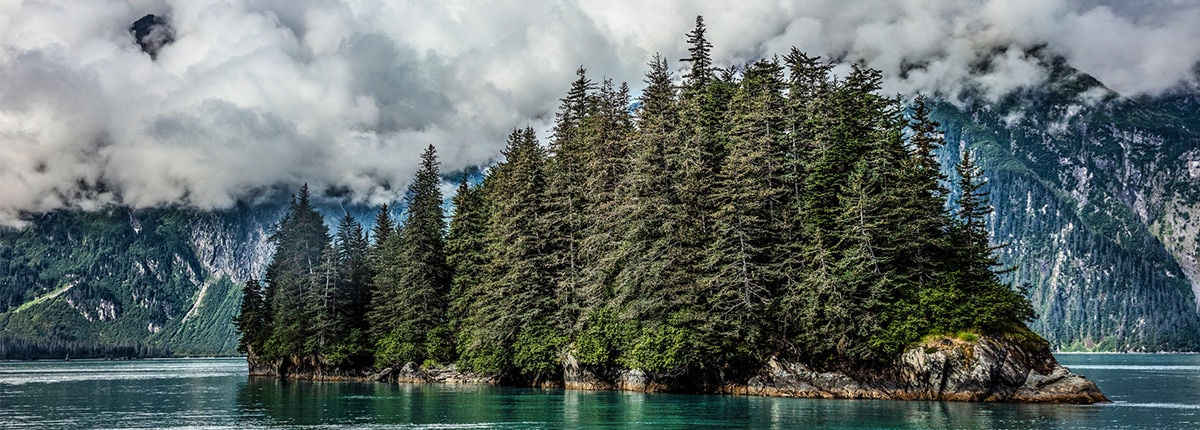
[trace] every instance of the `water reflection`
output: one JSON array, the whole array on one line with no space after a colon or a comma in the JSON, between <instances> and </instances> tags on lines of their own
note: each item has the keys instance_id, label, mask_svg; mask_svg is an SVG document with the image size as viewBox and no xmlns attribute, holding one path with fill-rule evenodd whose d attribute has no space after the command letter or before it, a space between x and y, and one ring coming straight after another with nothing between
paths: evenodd
<instances>
[{"instance_id":1,"label":"water reflection","mask_svg":"<svg viewBox=\"0 0 1200 430\"><path fill-rule=\"evenodd\" d=\"M642 393L545 390L467 385L460 386L294 381L247 377L241 360L170 360L129 363L82 362L0 363L0 428L149 428L172 427L236 428L286 427L423 428L684 428L1007 428L1012 429L1057 428L1200 428L1200 356L1087 356L1063 356L1062 361L1095 381L1117 403L1097 406L992 404L850 400L825 400Z\"/></svg>"},{"instance_id":2,"label":"water reflection","mask_svg":"<svg viewBox=\"0 0 1200 430\"><path fill-rule=\"evenodd\" d=\"M270 378L250 378L239 390L238 407L244 421L289 426L332 425L478 425L517 428L544 427L642 428L745 427L784 429L802 427L841 428L997 428L1025 429L1087 427L1099 419L1105 408L1068 405L1032 405L854 400L826 400L641 393L544 390L484 386L400 385L365 383L327 383L304 381L281 381Z\"/></svg>"}]
</instances>

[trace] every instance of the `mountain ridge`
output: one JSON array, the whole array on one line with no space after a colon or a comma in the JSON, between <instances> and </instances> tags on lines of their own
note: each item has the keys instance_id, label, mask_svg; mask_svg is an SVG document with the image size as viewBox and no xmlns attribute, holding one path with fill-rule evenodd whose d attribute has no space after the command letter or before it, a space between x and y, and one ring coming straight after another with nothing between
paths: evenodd
<instances>
[{"instance_id":1,"label":"mountain ridge","mask_svg":"<svg viewBox=\"0 0 1200 430\"><path fill-rule=\"evenodd\" d=\"M1121 98L1092 78L1059 62L1051 63L1050 85L1014 92L994 104L938 105L934 112L947 132L947 154L966 149L980 152L997 213L988 221L994 242L1010 244L998 252L1002 261L1015 268L1007 280L1033 284L1033 301L1041 317L1030 325L1060 350L1118 350L1141 351L1197 349L1196 291L1200 286L1200 267L1197 262L1200 167L1200 124L1195 115L1195 94L1184 92L1158 97Z\"/></svg>"}]
</instances>

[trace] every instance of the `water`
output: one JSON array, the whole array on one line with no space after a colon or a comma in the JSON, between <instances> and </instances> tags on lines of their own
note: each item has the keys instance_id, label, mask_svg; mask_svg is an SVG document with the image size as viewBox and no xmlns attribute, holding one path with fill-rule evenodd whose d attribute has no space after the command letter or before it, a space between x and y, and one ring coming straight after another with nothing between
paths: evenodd
<instances>
[{"instance_id":1,"label":"water","mask_svg":"<svg viewBox=\"0 0 1200 430\"><path fill-rule=\"evenodd\" d=\"M846 428L1032 428L1123 429L1200 428L1200 355L1135 355L1073 354L1058 357L1063 364L1095 381L1115 403L1089 406L790 399L774 398L548 390L477 386L403 386L369 383L319 383L247 377L242 359L183 359L127 361L0 362L0 428L300 428Z\"/></svg>"}]
</instances>

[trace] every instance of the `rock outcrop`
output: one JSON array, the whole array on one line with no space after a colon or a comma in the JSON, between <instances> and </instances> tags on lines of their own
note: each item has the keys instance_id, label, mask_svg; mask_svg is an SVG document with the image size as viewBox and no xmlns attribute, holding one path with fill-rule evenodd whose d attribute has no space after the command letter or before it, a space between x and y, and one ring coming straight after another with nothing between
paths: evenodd
<instances>
[{"instance_id":1,"label":"rock outcrop","mask_svg":"<svg viewBox=\"0 0 1200 430\"><path fill-rule=\"evenodd\" d=\"M741 395L820 398L969 401L1091 404L1108 401L1095 384L1059 365L1043 342L1036 347L1022 346L1011 340L986 337L969 342L948 337L935 339L907 350L891 365L876 369L825 371L814 370L804 364L776 359L769 360L757 373L747 379L699 383L668 375L655 375L637 370L599 371L582 366L569 356L564 365L565 388L592 390L614 389L651 392L666 391L693 391Z\"/></svg>"},{"instance_id":2,"label":"rock outcrop","mask_svg":"<svg viewBox=\"0 0 1200 430\"><path fill-rule=\"evenodd\" d=\"M261 360L252 354L248 357L249 375L290 379L324 381L371 381L389 383L414 384L430 383L449 384L479 384L496 385L500 382L494 377L458 371L454 365L440 368L422 368L411 362L399 368L387 368L383 370L342 368L334 367L310 357L289 357L272 360Z\"/></svg>"}]
</instances>

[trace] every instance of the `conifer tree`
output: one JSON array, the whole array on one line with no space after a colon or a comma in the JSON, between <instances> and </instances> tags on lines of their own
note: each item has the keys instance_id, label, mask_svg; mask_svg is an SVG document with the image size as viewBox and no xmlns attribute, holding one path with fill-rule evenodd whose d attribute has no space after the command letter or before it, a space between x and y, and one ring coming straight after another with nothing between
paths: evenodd
<instances>
[{"instance_id":1,"label":"conifer tree","mask_svg":"<svg viewBox=\"0 0 1200 430\"><path fill-rule=\"evenodd\" d=\"M1000 282L996 270L1000 265L993 252L1004 245L995 246L991 245L986 225L986 218L992 211L982 175L982 171L969 151L963 151L955 170L958 175L961 193L956 201L958 218L951 231L953 244L957 254L955 261L961 267L958 271L950 274L950 282L958 281L947 286L939 303L932 303L931 307L948 308L946 321L935 321L935 328L949 331L973 328L985 331L1009 331L1025 327L1024 323L1036 317L1023 288L1014 289ZM958 309L950 308L948 301L958 299Z\"/></svg>"},{"instance_id":2,"label":"conifer tree","mask_svg":"<svg viewBox=\"0 0 1200 430\"><path fill-rule=\"evenodd\" d=\"M782 70L778 62L761 60L748 68L733 99L729 113L731 151L717 176L712 198L717 207L712 217L714 224L714 234L707 250L707 296L715 311L713 323L727 325L727 329L721 330L734 341L757 346L765 345L765 318L781 275L775 271L773 247L780 239L776 219L782 211L781 205L788 194L783 182L784 127Z\"/></svg>"},{"instance_id":3,"label":"conifer tree","mask_svg":"<svg viewBox=\"0 0 1200 430\"><path fill-rule=\"evenodd\" d=\"M969 249L967 256L971 269L976 270L994 265L995 260L990 256L992 248L989 243L986 226L986 217L992 212L987 192L983 188L985 184L981 177L981 171L970 151L963 150L959 162L955 167L955 171L959 177L959 184L960 194L956 201L958 218L961 224L959 229L962 237L959 247L965 249Z\"/></svg>"},{"instance_id":4,"label":"conifer tree","mask_svg":"<svg viewBox=\"0 0 1200 430\"><path fill-rule=\"evenodd\" d=\"M251 279L244 284L239 313L234 319L235 328L239 334L238 352L245 353L253 357L262 353L266 337L271 333L270 320L270 311L264 298L262 288L257 279Z\"/></svg>"},{"instance_id":5,"label":"conifer tree","mask_svg":"<svg viewBox=\"0 0 1200 430\"><path fill-rule=\"evenodd\" d=\"M311 308L310 321L312 334L306 341L305 349L310 355L323 356L332 349L334 342L344 336L349 329L349 323L344 313L347 297L341 281L338 276L336 261L336 251L330 247L325 249L312 286L309 290L306 300Z\"/></svg>"},{"instance_id":6,"label":"conifer tree","mask_svg":"<svg viewBox=\"0 0 1200 430\"><path fill-rule=\"evenodd\" d=\"M457 336L461 333L468 310L483 293L481 288L485 279L484 270L488 262L486 251L485 234L487 230L488 212L482 194L482 185L471 186L465 173L453 199L454 212L446 242L447 262L452 274L450 300L448 312L452 333Z\"/></svg>"},{"instance_id":7,"label":"conifer tree","mask_svg":"<svg viewBox=\"0 0 1200 430\"><path fill-rule=\"evenodd\" d=\"M546 179L544 216L538 220L545 225L539 228L547 232L548 259L546 260L555 288L564 299L565 313L574 313L578 306L574 297L580 281L583 265L580 259L580 243L583 239L584 209L590 196L586 195L585 186L587 179L586 164L589 157L588 145L593 141L584 129L585 123L594 122L597 112L597 101L594 93L595 85L586 75L586 70L581 66L577 71L577 79L573 82L556 115L548 162L543 171Z\"/></svg>"},{"instance_id":8,"label":"conifer tree","mask_svg":"<svg viewBox=\"0 0 1200 430\"><path fill-rule=\"evenodd\" d=\"M377 213L372 231L375 245L378 246L387 241L395 233L396 227L392 221L390 210L387 203L381 205Z\"/></svg>"},{"instance_id":9,"label":"conifer tree","mask_svg":"<svg viewBox=\"0 0 1200 430\"><path fill-rule=\"evenodd\" d=\"M594 242L607 242L599 270L605 272L606 277L588 281L593 289L589 295L590 303L576 341L577 355L582 363L600 366L612 366L620 362L645 368L644 363L660 362L665 351L653 348L639 348L645 352L636 358L630 352L636 343L648 341L652 330L666 324L667 316L679 310L679 301L684 292L670 271L672 263L666 254L672 247L667 238L668 215L674 202L670 195L670 184L665 149L676 144L676 94L666 60L657 54L646 77L647 88L639 99L639 108L636 112L637 129L624 137L627 145L623 160L605 161L625 166L607 207L595 207L597 217L606 217L593 229L605 231L590 237ZM637 334L639 323L647 329L645 337Z\"/></svg>"},{"instance_id":10,"label":"conifer tree","mask_svg":"<svg viewBox=\"0 0 1200 430\"><path fill-rule=\"evenodd\" d=\"M367 325L366 310L369 305L371 296L370 286L374 275L369 258L370 248L367 234L359 223L347 213L341 219L335 236L332 260L334 275L334 282L338 287L335 304L339 330L333 334L335 340L331 347L325 349L326 358L333 363L365 361L365 354L370 346L367 341Z\"/></svg>"},{"instance_id":11,"label":"conifer tree","mask_svg":"<svg viewBox=\"0 0 1200 430\"><path fill-rule=\"evenodd\" d=\"M482 285L483 294L475 298L468 310L459 338L458 350L461 364L466 368L480 372L519 375L532 379L544 378L554 374L560 365L560 354L566 343L565 337L551 329L554 312L558 302L548 259L549 244L544 222L540 219L546 208L544 163L545 157L532 128L513 131L504 150L505 161L495 166L485 186L484 196L490 209L486 238L489 263L485 270L487 278Z\"/></svg>"},{"instance_id":12,"label":"conifer tree","mask_svg":"<svg viewBox=\"0 0 1200 430\"><path fill-rule=\"evenodd\" d=\"M684 83L685 91L700 91L707 86L713 78L713 66L711 56L712 45L706 38L706 29L702 16L697 16L696 25L693 30L687 34L690 57L680 61L690 63L690 69L684 77Z\"/></svg>"},{"instance_id":13,"label":"conifer tree","mask_svg":"<svg viewBox=\"0 0 1200 430\"><path fill-rule=\"evenodd\" d=\"M429 350L444 351L449 339L446 316L448 303L450 274L446 263L444 237L445 225L436 151L431 144L422 155L420 167L406 194L408 214L391 253L394 259L383 263L383 267L375 277L375 294L372 298L372 329L376 336L376 364L381 366L423 361L430 357Z\"/></svg>"},{"instance_id":14,"label":"conifer tree","mask_svg":"<svg viewBox=\"0 0 1200 430\"><path fill-rule=\"evenodd\" d=\"M637 113L637 130L630 141L628 171L621 180L615 212L621 237L613 258L621 262L614 280L616 288L614 300L637 320L665 320L667 314L675 310L670 304L676 300L664 298L683 294L677 278L667 274L672 262L666 253L676 247L668 241L669 228L678 224L669 217L676 215L672 208L678 209L678 201L672 197L667 148L678 149L678 137L674 130L677 125L677 97L666 59L657 54L650 64L651 69L646 76L647 87L640 98L640 107Z\"/></svg>"},{"instance_id":15,"label":"conifer tree","mask_svg":"<svg viewBox=\"0 0 1200 430\"><path fill-rule=\"evenodd\" d=\"M805 234L813 232L805 223L805 209L809 169L822 152L817 143L814 124L819 124L825 113L817 109L831 93L832 84L830 74L833 65L820 63L820 57L811 57L793 47L783 60L788 72L787 95L784 105L784 152L781 162L782 168L781 181L786 193L775 220L779 239L773 248L775 271L780 274L779 287L781 298L775 304L781 326L777 342L781 347L794 348L792 340L798 336L800 315L807 315L815 305L800 300L800 296L812 294L800 291L814 285L821 285L829 277L815 276L814 269L829 269L813 266L825 260L821 255L813 255L813 244L814 238ZM804 333L813 334L813 329L805 329Z\"/></svg>"},{"instance_id":16,"label":"conifer tree","mask_svg":"<svg viewBox=\"0 0 1200 430\"><path fill-rule=\"evenodd\" d=\"M582 222L578 252L578 262L579 268L571 290L578 298L573 301L580 310L569 309L573 311L586 313L608 298L605 290L610 286L620 263L615 257L614 250L618 240L619 220L613 216L617 201L617 188L628 169L627 160L630 134L632 130L632 118L629 112L629 96L627 84L616 87L610 79L605 79L595 97L595 113L581 125L586 149L583 167L583 195L587 196L581 208ZM578 321L580 315L569 313L563 316L570 322Z\"/></svg>"},{"instance_id":17,"label":"conifer tree","mask_svg":"<svg viewBox=\"0 0 1200 430\"><path fill-rule=\"evenodd\" d=\"M272 311L272 332L265 344L264 350L267 357L306 356L315 354L307 340L312 338L312 319L317 305L308 299L320 283L322 262L330 246L330 236L321 216L312 205L309 199L308 185L304 185L299 194L292 202L271 239L276 245L276 252L266 271L266 280L272 301L269 305Z\"/></svg>"}]
</instances>

